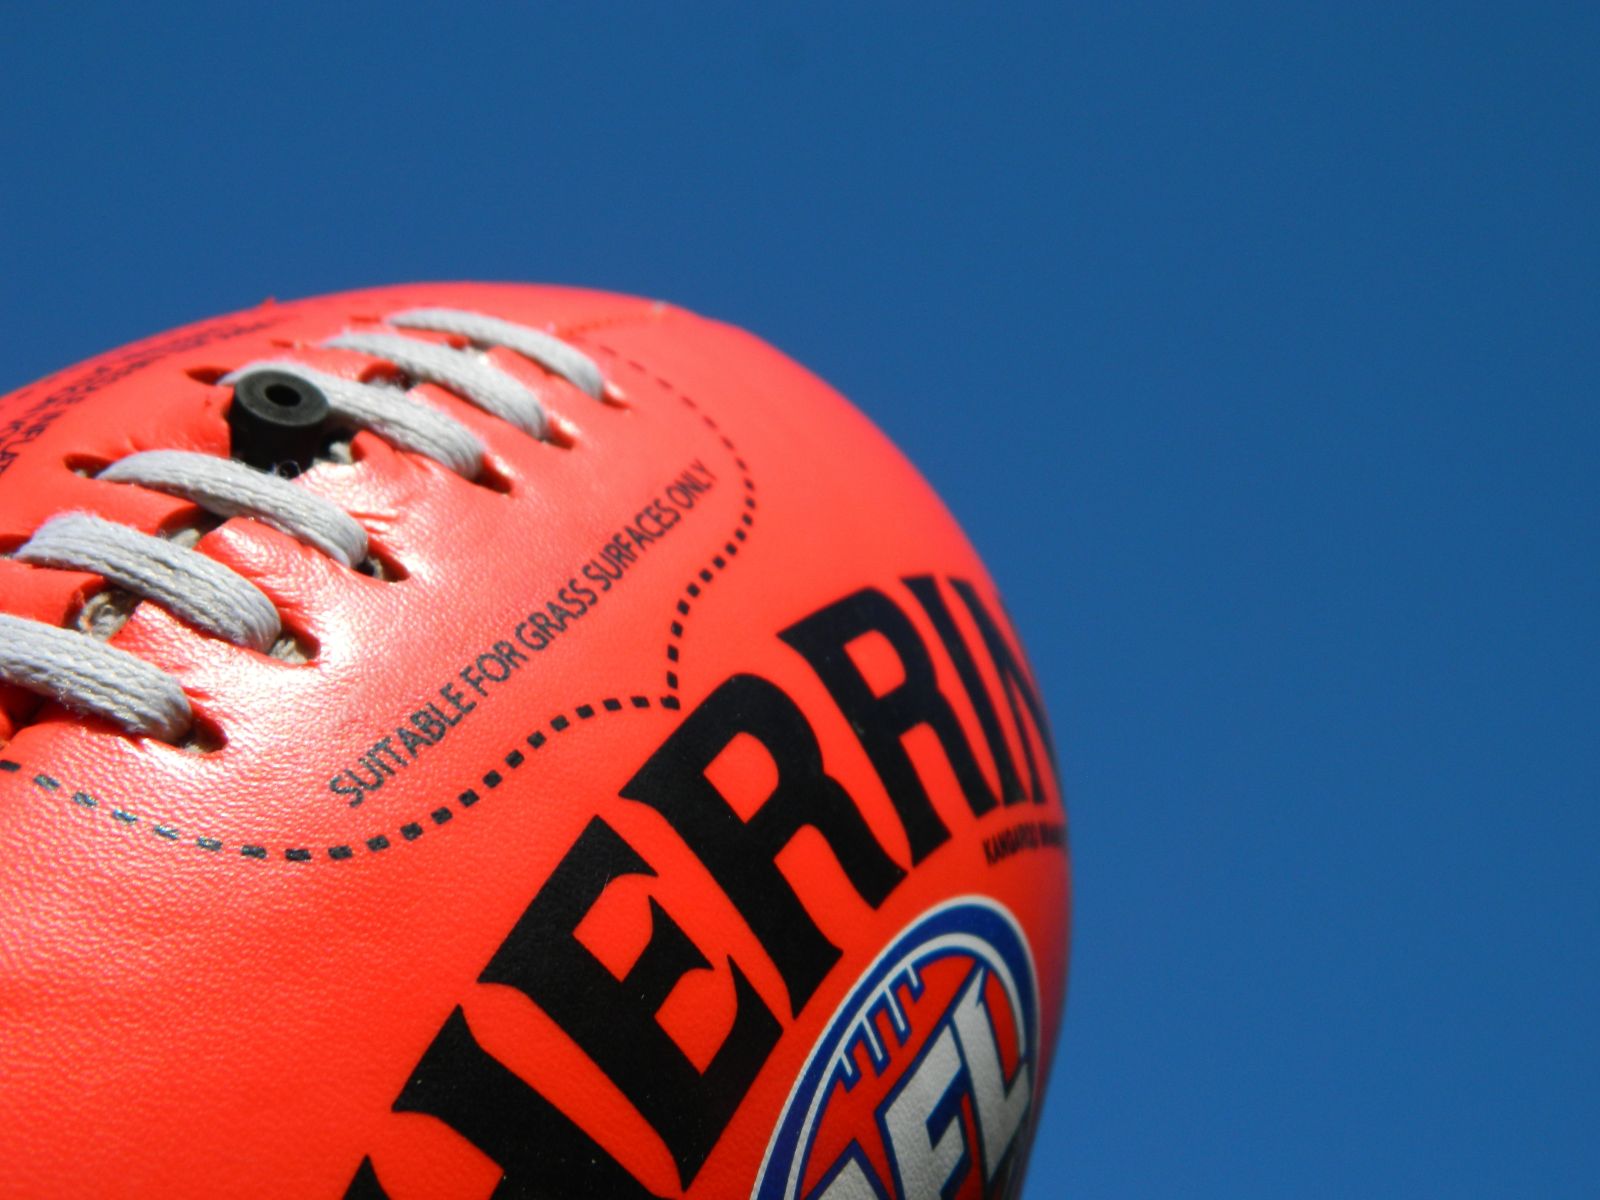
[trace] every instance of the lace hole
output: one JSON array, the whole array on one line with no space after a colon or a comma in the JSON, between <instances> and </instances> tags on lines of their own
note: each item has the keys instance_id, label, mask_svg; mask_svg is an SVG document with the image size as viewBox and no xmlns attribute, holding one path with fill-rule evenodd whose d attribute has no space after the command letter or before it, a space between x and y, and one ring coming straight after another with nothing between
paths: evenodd
<instances>
[{"instance_id":1,"label":"lace hole","mask_svg":"<svg viewBox=\"0 0 1600 1200\"><path fill-rule=\"evenodd\" d=\"M289 664L299 665L313 662L318 656L320 647L314 638L303 632L284 627L276 641L267 651L268 657Z\"/></svg>"},{"instance_id":2,"label":"lace hole","mask_svg":"<svg viewBox=\"0 0 1600 1200\"><path fill-rule=\"evenodd\" d=\"M503 495L510 495L513 491L513 477L493 460L492 456L485 456L481 463L479 474L470 482L475 485Z\"/></svg>"},{"instance_id":3,"label":"lace hole","mask_svg":"<svg viewBox=\"0 0 1600 1200\"><path fill-rule=\"evenodd\" d=\"M93 478L110 465L111 460L103 457L85 454L68 454L63 461L67 469L79 476Z\"/></svg>"},{"instance_id":4,"label":"lace hole","mask_svg":"<svg viewBox=\"0 0 1600 1200\"><path fill-rule=\"evenodd\" d=\"M220 726L214 721L198 712L194 712L192 725L173 745L177 749L190 754L205 755L217 753L226 748L228 741Z\"/></svg>"},{"instance_id":5,"label":"lace hole","mask_svg":"<svg viewBox=\"0 0 1600 1200\"><path fill-rule=\"evenodd\" d=\"M563 450L573 450L578 444L578 428L563 417L552 414L548 418L545 443Z\"/></svg>"},{"instance_id":6,"label":"lace hole","mask_svg":"<svg viewBox=\"0 0 1600 1200\"><path fill-rule=\"evenodd\" d=\"M390 555L376 546L369 543L368 557L356 565L355 570L360 574L382 582L398 582L406 580L410 573Z\"/></svg>"}]
</instances>

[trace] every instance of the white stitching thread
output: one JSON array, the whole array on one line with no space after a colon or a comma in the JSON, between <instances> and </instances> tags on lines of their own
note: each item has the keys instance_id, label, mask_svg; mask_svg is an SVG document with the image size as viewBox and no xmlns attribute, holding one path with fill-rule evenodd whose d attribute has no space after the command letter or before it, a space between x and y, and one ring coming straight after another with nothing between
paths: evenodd
<instances>
[{"instance_id":1,"label":"white stitching thread","mask_svg":"<svg viewBox=\"0 0 1600 1200\"><path fill-rule=\"evenodd\" d=\"M390 316L387 323L394 326L460 335L479 345L505 347L565 378L597 401L604 397L605 382L597 364L587 355L549 333L482 314L457 310L430 308L411 310Z\"/></svg>"},{"instance_id":2,"label":"white stitching thread","mask_svg":"<svg viewBox=\"0 0 1600 1200\"><path fill-rule=\"evenodd\" d=\"M190 451L160 450L132 454L98 473L99 479L136 485L177 495L221 517L244 516L259 520L322 551L346 567L357 567L367 558L368 544L366 532L347 514L331 502L275 474L257 470L235 460Z\"/></svg>"},{"instance_id":3,"label":"white stitching thread","mask_svg":"<svg viewBox=\"0 0 1600 1200\"><path fill-rule=\"evenodd\" d=\"M203 553L90 514L74 513L50 519L13 557L30 564L90 572L159 604L194 626L243 646L265 652L282 633L277 609L255 584ZM43 695L73 710L102 716L134 734L176 741L193 725L192 709L177 682L162 670L89 635L23 617L0 613L0 680ZM174 493L220 516L247 516L273 526L351 567L367 558L366 532L337 506L290 482L227 459L181 451L150 451L128 456L100 473L100 479ZM480 438L458 420L395 387L353 381L291 361L253 363L223 378L230 385L262 366L290 372L324 392L335 422L371 431L402 449L426 455L471 480L480 474L485 449ZM323 344L387 360L413 379L434 383L541 440L549 436L549 419L537 395L479 355L396 333L346 333ZM594 398L603 397L606 383L593 359L548 334L481 314L425 308L395 315L393 326L455 333L483 346L502 346L530 359Z\"/></svg>"},{"instance_id":4,"label":"white stitching thread","mask_svg":"<svg viewBox=\"0 0 1600 1200\"><path fill-rule=\"evenodd\" d=\"M132 733L175 742L192 724L191 706L176 682L164 672L129 653L104 644L84 634L0 612L0 679L53 698L71 709L107 718Z\"/></svg>"},{"instance_id":5,"label":"white stitching thread","mask_svg":"<svg viewBox=\"0 0 1600 1200\"><path fill-rule=\"evenodd\" d=\"M260 651L268 650L282 630L276 607L260 589L228 567L203 554L133 528L84 513L72 513L51 518L13 556L25 563L96 574L142 597L152 600L188 623L231 642Z\"/></svg>"},{"instance_id":6,"label":"white stitching thread","mask_svg":"<svg viewBox=\"0 0 1600 1200\"><path fill-rule=\"evenodd\" d=\"M393 333L350 332L324 342L327 348L351 350L390 362L414 378L442 386L534 437L544 440L548 432L548 419L538 398L514 378L471 353Z\"/></svg>"}]
</instances>

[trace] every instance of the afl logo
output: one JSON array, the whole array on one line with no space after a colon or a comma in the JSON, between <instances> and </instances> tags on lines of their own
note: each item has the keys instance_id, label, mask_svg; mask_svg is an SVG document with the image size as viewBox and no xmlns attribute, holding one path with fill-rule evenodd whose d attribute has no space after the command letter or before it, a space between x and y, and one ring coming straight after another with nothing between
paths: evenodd
<instances>
[{"instance_id":1,"label":"afl logo","mask_svg":"<svg viewBox=\"0 0 1600 1200\"><path fill-rule=\"evenodd\" d=\"M991 900L970 895L935 907L905 929L867 971L832 1018L799 1076L771 1142L751 1200L1002 1200L1018 1189L1025 1165L1037 1072L1038 1004L1034 966L1022 932L1011 914Z\"/></svg>"}]
</instances>

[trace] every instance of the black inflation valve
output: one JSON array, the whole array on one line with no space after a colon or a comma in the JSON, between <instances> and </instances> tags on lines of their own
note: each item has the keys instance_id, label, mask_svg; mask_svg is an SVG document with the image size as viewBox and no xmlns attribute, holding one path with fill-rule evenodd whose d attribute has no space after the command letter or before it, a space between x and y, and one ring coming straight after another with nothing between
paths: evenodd
<instances>
[{"instance_id":1,"label":"black inflation valve","mask_svg":"<svg viewBox=\"0 0 1600 1200\"><path fill-rule=\"evenodd\" d=\"M227 413L233 457L258 468L291 477L310 467L325 440L331 409L326 395L309 380L286 371L265 367L245 372L234 380L234 396Z\"/></svg>"}]
</instances>

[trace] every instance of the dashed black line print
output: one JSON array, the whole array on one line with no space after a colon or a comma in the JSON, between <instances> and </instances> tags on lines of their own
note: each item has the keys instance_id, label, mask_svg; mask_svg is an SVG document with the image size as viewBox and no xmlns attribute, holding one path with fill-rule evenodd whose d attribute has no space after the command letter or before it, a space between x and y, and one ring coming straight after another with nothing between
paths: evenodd
<instances>
[{"instance_id":1,"label":"dashed black line print","mask_svg":"<svg viewBox=\"0 0 1600 1200\"><path fill-rule=\"evenodd\" d=\"M757 507L756 486L747 463L740 454L735 444L711 415L702 411L697 403L668 380L652 373L642 364L601 343L592 343L593 347L647 376L661 389L676 397L690 410L699 415L706 428L718 437L739 472L743 498L740 520L724 544L684 587L682 595L675 604L675 617L670 621L666 649L665 685L669 693L678 693L681 685L680 676L686 622L704 591L736 559L754 524Z\"/></svg>"},{"instance_id":2,"label":"dashed black line print","mask_svg":"<svg viewBox=\"0 0 1600 1200\"><path fill-rule=\"evenodd\" d=\"M238 856L259 861L277 858L289 863L336 862L352 860L360 848L370 855L419 840L430 825L438 828L479 803L484 793L498 788L505 780L504 770L516 771L530 761L523 745L535 752L554 738L602 716L656 709L677 710L682 706L677 696L632 695L625 698L607 697L594 704L584 703L554 715L497 760L498 765L481 773L475 785L460 792L452 803L438 803L425 817L398 825L398 844L390 833L377 833L359 842L324 846L288 846L275 850L260 842L239 842L233 850ZM176 826L81 790L73 790L51 774L37 773L30 780L44 794L62 797L77 808L100 814L124 829L147 828L153 836L170 843L183 843L215 855L230 851L229 843L215 837L187 834ZM25 771L22 763L13 759L0 759L0 773L17 774Z\"/></svg>"},{"instance_id":3,"label":"dashed black line print","mask_svg":"<svg viewBox=\"0 0 1600 1200\"><path fill-rule=\"evenodd\" d=\"M734 443L692 399L632 359L625 359L629 366L650 378L700 416L706 427L717 435L740 473L744 508L730 538L687 585L674 607L675 617L671 622L668 661L673 668L680 660L684 625L703 589L735 560L754 523L756 485ZM359 850L370 856L386 852L395 846L414 843L424 836L427 827L420 819L398 825L398 843L385 831L358 841L324 846L285 846L275 851L259 842L241 842L234 848L238 857L260 861L278 859L287 863L342 862L354 859ZM653 698L642 694L603 698L597 705L585 703L556 714L522 741L533 752L561 735L599 716L656 709L681 710L678 673L673 669L667 672L667 693ZM69 802L77 808L105 816L115 825L129 831L147 827L153 836L168 844L186 844L205 853L222 856L232 849L223 838L185 833L176 826L112 803L85 791L71 789ZM502 785L506 777L497 766L482 773L476 786L463 789L455 799L455 808L444 802L428 812L426 820L434 827L441 827L479 803L485 793ZM60 796L66 785L50 774L36 773L30 781L43 793ZM527 755L520 746L505 753L498 761L513 772L527 763ZM0 774L23 773L22 762L0 757ZM610 347L595 345L604 352L620 358Z\"/></svg>"}]
</instances>

